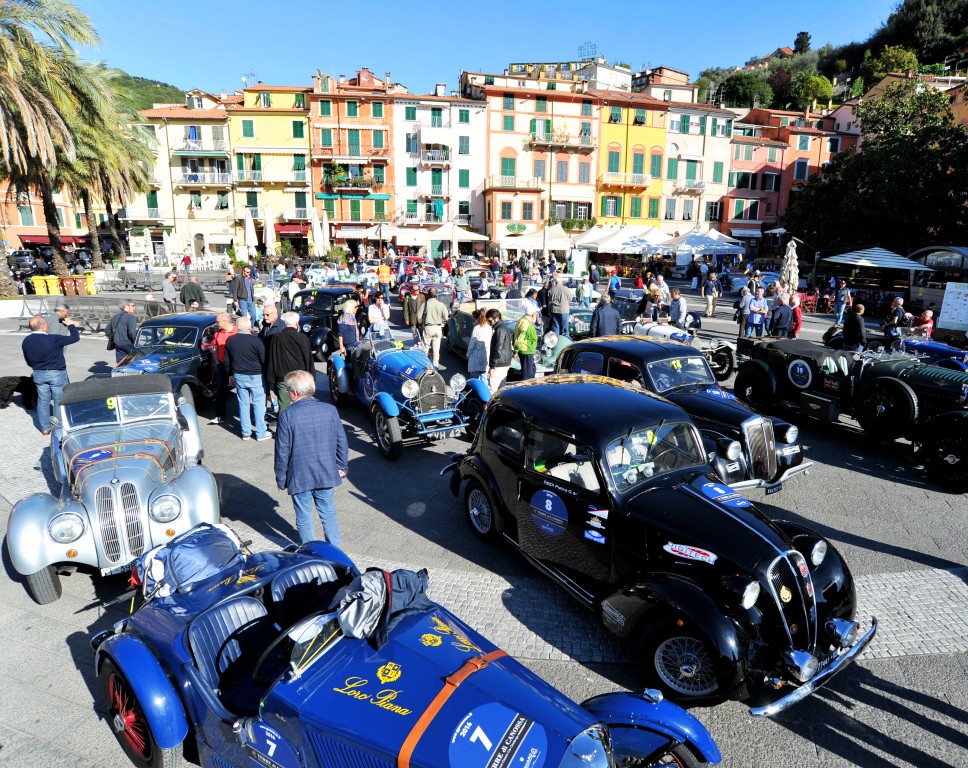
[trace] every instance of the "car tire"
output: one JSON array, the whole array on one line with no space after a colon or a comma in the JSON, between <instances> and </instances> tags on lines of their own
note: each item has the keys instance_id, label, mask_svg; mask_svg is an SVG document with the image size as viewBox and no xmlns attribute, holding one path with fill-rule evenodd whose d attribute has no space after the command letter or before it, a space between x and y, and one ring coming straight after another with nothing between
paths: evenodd
<instances>
[{"instance_id":1,"label":"car tire","mask_svg":"<svg viewBox=\"0 0 968 768\"><path fill-rule=\"evenodd\" d=\"M188 384L183 384L179 391L179 398L184 398L186 402L194 408L195 406L195 401L194 394L191 388Z\"/></svg>"},{"instance_id":2,"label":"car tire","mask_svg":"<svg viewBox=\"0 0 968 768\"><path fill-rule=\"evenodd\" d=\"M108 720L113 726L112 730L122 749L134 765L140 768L176 768L179 758L175 748L162 749L158 745L143 712L142 708L127 679L110 657L104 657L98 676L108 709Z\"/></svg>"},{"instance_id":3,"label":"car tire","mask_svg":"<svg viewBox=\"0 0 968 768\"><path fill-rule=\"evenodd\" d=\"M403 442L401 429L398 418L389 416L378 404L373 406L371 417L377 444L381 454L386 460L395 461L402 455Z\"/></svg>"},{"instance_id":4,"label":"car tire","mask_svg":"<svg viewBox=\"0 0 968 768\"><path fill-rule=\"evenodd\" d=\"M654 626L646 631L639 645L639 656L650 685L657 687L670 699L679 702L706 700L717 697L720 687L715 667L716 655L710 647L707 639L695 632L673 625L669 622Z\"/></svg>"},{"instance_id":5,"label":"car tire","mask_svg":"<svg viewBox=\"0 0 968 768\"><path fill-rule=\"evenodd\" d=\"M480 539L489 543L495 543L498 537L496 524L497 520L495 507L490 495L478 481L472 480L467 483L464 493L464 507L466 519L475 535Z\"/></svg>"},{"instance_id":6,"label":"car tire","mask_svg":"<svg viewBox=\"0 0 968 768\"><path fill-rule=\"evenodd\" d=\"M40 605L46 605L56 601L62 596L62 585L59 575L53 566L48 566L34 574L25 576L27 589L34 601Z\"/></svg>"},{"instance_id":7,"label":"car tire","mask_svg":"<svg viewBox=\"0 0 968 768\"><path fill-rule=\"evenodd\" d=\"M855 413L855 417L865 433L878 440L888 442L893 441L910 431L918 419L919 411L917 396L913 390L907 383L892 377L878 377L861 391Z\"/></svg>"},{"instance_id":8,"label":"car tire","mask_svg":"<svg viewBox=\"0 0 968 768\"><path fill-rule=\"evenodd\" d=\"M709 351L708 360L717 382L723 382L729 379L735 370L736 362L734 351L728 345L723 345Z\"/></svg>"},{"instance_id":9,"label":"car tire","mask_svg":"<svg viewBox=\"0 0 968 768\"><path fill-rule=\"evenodd\" d=\"M734 394L741 400L745 402L757 411L767 411L773 406L774 398L773 385L768 373L754 364L740 367L736 375L733 387Z\"/></svg>"},{"instance_id":10,"label":"car tire","mask_svg":"<svg viewBox=\"0 0 968 768\"><path fill-rule=\"evenodd\" d=\"M920 443L919 452L928 476L931 480L948 489L961 493L968 491L968 436L963 421L958 419L946 424L934 425L928 437Z\"/></svg>"},{"instance_id":11,"label":"car tire","mask_svg":"<svg viewBox=\"0 0 968 768\"><path fill-rule=\"evenodd\" d=\"M338 408L345 407L347 400L347 394L339 392L337 377L337 371L331 361L327 365L327 376L332 403Z\"/></svg>"},{"instance_id":12,"label":"car tire","mask_svg":"<svg viewBox=\"0 0 968 768\"><path fill-rule=\"evenodd\" d=\"M485 404L477 394L468 394L464 402L462 410L467 424L467 434L473 439L476 435L484 412Z\"/></svg>"},{"instance_id":13,"label":"car tire","mask_svg":"<svg viewBox=\"0 0 968 768\"><path fill-rule=\"evenodd\" d=\"M664 766L684 768L700 768L708 763L699 759L687 745L677 743L675 747L667 753L657 758L650 756L649 766ZM638 751L623 750L613 737L613 752L616 765L626 765L633 766L641 764L642 753Z\"/></svg>"}]
</instances>

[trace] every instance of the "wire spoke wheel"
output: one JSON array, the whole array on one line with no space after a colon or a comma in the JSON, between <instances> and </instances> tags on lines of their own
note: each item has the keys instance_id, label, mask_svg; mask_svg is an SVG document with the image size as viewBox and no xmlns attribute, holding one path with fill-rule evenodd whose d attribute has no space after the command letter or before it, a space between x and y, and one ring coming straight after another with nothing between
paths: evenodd
<instances>
[{"instance_id":1,"label":"wire spoke wheel","mask_svg":"<svg viewBox=\"0 0 968 768\"><path fill-rule=\"evenodd\" d=\"M698 638L686 635L676 635L667 638L658 644L654 656L655 669L659 677L668 688L683 696L707 696L713 694L719 687L712 659L705 644Z\"/></svg>"},{"instance_id":2,"label":"wire spoke wheel","mask_svg":"<svg viewBox=\"0 0 968 768\"><path fill-rule=\"evenodd\" d=\"M475 530L482 535L486 535L491 531L493 524L493 516L489 500L485 492L480 489L475 487L470 490L468 494L467 505L468 517Z\"/></svg>"},{"instance_id":3,"label":"wire spoke wheel","mask_svg":"<svg viewBox=\"0 0 968 768\"><path fill-rule=\"evenodd\" d=\"M116 673L111 673L108 679L109 711L112 719L112 726L119 737L124 739L137 755L147 762L151 761L152 751L147 723L138 703L122 678Z\"/></svg>"}]
</instances>

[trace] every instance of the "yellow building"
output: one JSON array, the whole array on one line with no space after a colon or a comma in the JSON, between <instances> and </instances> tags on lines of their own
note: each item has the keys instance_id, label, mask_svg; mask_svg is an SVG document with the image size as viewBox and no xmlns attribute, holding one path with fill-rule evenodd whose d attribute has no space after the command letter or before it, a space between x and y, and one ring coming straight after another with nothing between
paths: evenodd
<instances>
[{"instance_id":1,"label":"yellow building","mask_svg":"<svg viewBox=\"0 0 968 768\"><path fill-rule=\"evenodd\" d=\"M598 224L643 225L659 226L660 220L668 103L637 93L591 89L587 92L598 101L600 118L599 163L595 212Z\"/></svg>"},{"instance_id":2,"label":"yellow building","mask_svg":"<svg viewBox=\"0 0 968 768\"><path fill-rule=\"evenodd\" d=\"M244 223L247 210L255 223L260 244L265 245L265 228L267 221L274 229L275 251L279 253L282 240L289 240L305 254L311 200L310 141L308 106L310 87L265 85L261 82L243 90L240 97L226 103L234 196L234 217L237 234L236 247L244 242Z\"/></svg>"}]
</instances>

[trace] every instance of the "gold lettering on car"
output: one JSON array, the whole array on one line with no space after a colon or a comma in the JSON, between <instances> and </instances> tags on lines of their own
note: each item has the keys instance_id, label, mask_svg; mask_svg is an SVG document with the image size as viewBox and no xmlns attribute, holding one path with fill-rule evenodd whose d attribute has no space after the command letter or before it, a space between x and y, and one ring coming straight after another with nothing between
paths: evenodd
<instances>
[{"instance_id":1,"label":"gold lettering on car","mask_svg":"<svg viewBox=\"0 0 968 768\"><path fill-rule=\"evenodd\" d=\"M256 573L264 568L263 564L243 570L238 576L232 575L222 580L211 587L206 591L210 592L223 586L227 586L233 583L240 585L246 584L256 580Z\"/></svg>"},{"instance_id":2,"label":"gold lettering on car","mask_svg":"<svg viewBox=\"0 0 968 768\"><path fill-rule=\"evenodd\" d=\"M451 642L452 646L463 652L475 652L482 653L481 649L472 643L465 635L455 628L444 622L435 616L431 616L430 621L435 631L442 635L447 635L453 638Z\"/></svg>"},{"instance_id":3,"label":"gold lettering on car","mask_svg":"<svg viewBox=\"0 0 968 768\"><path fill-rule=\"evenodd\" d=\"M368 685L369 680L358 676L353 676L346 679L343 686L332 688L335 692L345 695L355 700L369 703L391 713L403 716L411 714L412 710L394 702L403 690L386 688L374 693L370 693L363 689Z\"/></svg>"}]
</instances>

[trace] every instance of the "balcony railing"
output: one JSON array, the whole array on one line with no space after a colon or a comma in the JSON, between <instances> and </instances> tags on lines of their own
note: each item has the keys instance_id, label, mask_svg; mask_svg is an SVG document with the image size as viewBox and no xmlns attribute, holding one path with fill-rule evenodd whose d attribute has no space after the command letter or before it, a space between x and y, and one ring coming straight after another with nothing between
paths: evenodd
<instances>
[{"instance_id":1,"label":"balcony railing","mask_svg":"<svg viewBox=\"0 0 968 768\"><path fill-rule=\"evenodd\" d=\"M430 194L434 197L441 197L445 195L444 185L440 184L432 184Z\"/></svg>"},{"instance_id":2,"label":"balcony railing","mask_svg":"<svg viewBox=\"0 0 968 768\"><path fill-rule=\"evenodd\" d=\"M135 221L156 220L160 220L164 218L159 208L145 207L125 207L121 218Z\"/></svg>"},{"instance_id":3,"label":"balcony railing","mask_svg":"<svg viewBox=\"0 0 968 768\"><path fill-rule=\"evenodd\" d=\"M643 187L651 185L652 178L650 175L638 173L612 172L607 172L602 175L601 179L602 185Z\"/></svg>"},{"instance_id":4,"label":"balcony railing","mask_svg":"<svg viewBox=\"0 0 968 768\"><path fill-rule=\"evenodd\" d=\"M234 175L235 181L239 182L246 181L259 182L263 181L263 171L259 170L235 170Z\"/></svg>"},{"instance_id":5,"label":"balcony railing","mask_svg":"<svg viewBox=\"0 0 968 768\"><path fill-rule=\"evenodd\" d=\"M411 212L409 211L404 213L404 219L405 223L418 223L419 219L419 214L416 212Z\"/></svg>"},{"instance_id":6,"label":"balcony railing","mask_svg":"<svg viewBox=\"0 0 968 768\"><path fill-rule=\"evenodd\" d=\"M675 186L678 191L684 191L688 192L693 191L703 191L706 186L706 182L702 180L677 180Z\"/></svg>"},{"instance_id":7,"label":"balcony railing","mask_svg":"<svg viewBox=\"0 0 968 768\"><path fill-rule=\"evenodd\" d=\"M230 184L232 181L232 174L225 172L182 172L175 175L174 180L176 184L188 185L195 184Z\"/></svg>"},{"instance_id":8,"label":"balcony railing","mask_svg":"<svg viewBox=\"0 0 968 768\"><path fill-rule=\"evenodd\" d=\"M473 226L473 214L458 214L455 219L457 224L464 227L468 227Z\"/></svg>"},{"instance_id":9,"label":"balcony railing","mask_svg":"<svg viewBox=\"0 0 968 768\"><path fill-rule=\"evenodd\" d=\"M418 130L422 128L443 128L448 129L452 127L452 121L445 119L441 116L440 118L427 117L411 124L413 129Z\"/></svg>"},{"instance_id":10,"label":"balcony railing","mask_svg":"<svg viewBox=\"0 0 968 768\"><path fill-rule=\"evenodd\" d=\"M289 220L304 220L309 218L309 208L285 208L282 213L282 218Z\"/></svg>"},{"instance_id":11,"label":"balcony railing","mask_svg":"<svg viewBox=\"0 0 968 768\"><path fill-rule=\"evenodd\" d=\"M325 182L331 189L338 190L345 190L365 192L374 187L382 186L381 184L374 181L373 177L363 176L358 177L349 177L340 179L329 177L325 178Z\"/></svg>"},{"instance_id":12,"label":"balcony railing","mask_svg":"<svg viewBox=\"0 0 968 768\"><path fill-rule=\"evenodd\" d=\"M570 148L593 150L595 146L593 142L593 136L584 134L574 135L554 131L550 132L536 132L531 134L530 140L533 145L548 146L558 146Z\"/></svg>"},{"instance_id":13,"label":"balcony railing","mask_svg":"<svg viewBox=\"0 0 968 768\"><path fill-rule=\"evenodd\" d=\"M209 141L195 140L194 141L186 139L174 147L174 152L228 152L228 142L225 140L211 140Z\"/></svg>"},{"instance_id":14,"label":"balcony railing","mask_svg":"<svg viewBox=\"0 0 968 768\"><path fill-rule=\"evenodd\" d=\"M539 190L543 187L540 179L505 175L492 175L487 178L485 185L485 189L507 189L530 190Z\"/></svg>"},{"instance_id":15,"label":"balcony railing","mask_svg":"<svg viewBox=\"0 0 968 768\"><path fill-rule=\"evenodd\" d=\"M385 147L381 148L365 148L354 146L348 148L334 147L322 147L315 144L312 148L312 154L313 158L329 160L334 162L365 163L372 159L387 159L389 155L389 148Z\"/></svg>"},{"instance_id":16,"label":"balcony railing","mask_svg":"<svg viewBox=\"0 0 968 768\"><path fill-rule=\"evenodd\" d=\"M451 155L449 149L434 149L432 150L424 150L421 154L421 159L424 164L443 164L450 163L451 159Z\"/></svg>"},{"instance_id":17,"label":"balcony railing","mask_svg":"<svg viewBox=\"0 0 968 768\"><path fill-rule=\"evenodd\" d=\"M247 211L254 221L260 220L262 215L260 207L237 207L234 214L234 218L238 220L244 220Z\"/></svg>"}]
</instances>

